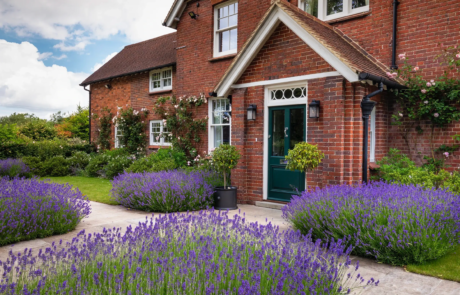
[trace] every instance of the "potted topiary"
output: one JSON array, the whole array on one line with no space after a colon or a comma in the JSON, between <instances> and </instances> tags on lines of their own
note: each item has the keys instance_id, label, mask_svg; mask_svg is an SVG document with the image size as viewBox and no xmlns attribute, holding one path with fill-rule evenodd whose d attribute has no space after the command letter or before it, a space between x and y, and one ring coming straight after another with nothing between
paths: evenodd
<instances>
[{"instance_id":1,"label":"potted topiary","mask_svg":"<svg viewBox=\"0 0 460 295\"><path fill-rule=\"evenodd\" d=\"M232 210L237 209L237 187L231 186L231 181L228 181L227 176L231 176L231 170L236 167L238 162L240 158L240 154L236 147L226 144L222 144L212 152L212 161L214 166L217 171L223 173L224 179L224 187L216 187L216 192L214 196L215 202L214 206L216 210Z\"/></svg>"},{"instance_id":2,"label":"potted topiary","mask_svg":"<svg viewBox=\"0 0 460 295\"><path fill-rule=\"evenodd\" d=\"M317 145L312 145L305 142L301 142L296 144L293 150L289 150L288 155L284 158L288 161L286 168L293 171L296 170L304 171L305 173L306 189L308 189L307 172L316 169L319 165L324 157L324 154L318 149Z\"/></svg>"}]
</instances>

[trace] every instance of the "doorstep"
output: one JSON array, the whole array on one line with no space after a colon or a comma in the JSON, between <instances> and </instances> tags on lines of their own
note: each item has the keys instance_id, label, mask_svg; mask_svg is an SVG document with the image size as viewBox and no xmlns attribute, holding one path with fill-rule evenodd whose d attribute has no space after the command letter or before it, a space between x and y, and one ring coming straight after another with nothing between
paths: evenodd
<instances>
[{"instance_id":1,"label":"doorstep","mask_svg":"<svg viewBox=\"0 0 460 295\"><path fill-rule=\"evenodd\" d=\"M285 205L285 204L278 203L266 201L256 201L254 206L267 208L271 209L282 210Z\"/></svg>"}]
</instances>

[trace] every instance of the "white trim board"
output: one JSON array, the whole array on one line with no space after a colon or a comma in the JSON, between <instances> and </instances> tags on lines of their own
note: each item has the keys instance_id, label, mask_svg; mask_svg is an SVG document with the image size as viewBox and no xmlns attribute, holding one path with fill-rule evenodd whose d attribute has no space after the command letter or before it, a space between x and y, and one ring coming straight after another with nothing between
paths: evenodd
<instances>
[{"instance_id":1,"label":"white trim board","mask_svg":"<svg viewBox=\"0 0 460 295\"><path fill-rule=\"evenodd\" d=\"M296 82L321 78L328 77L340 76L341 74L339 72L335 71L333 72L329 72L321 73L306 75L278 79L261 81L249 83L239 84L235 84L231 86L232 89L245 88L253 87L258 86L264 86L280 84L294 82Z\"/></svg>"},{"instance_id":2,"label":"white trim board","mask_svg":"<svg viewBox=\"0 0 460 295\"><path fill-rule=\"evenodd\" d=\"M220 85L215 90L218 96L226 97L230 92L232 87L238 80L266 42L271 36L274 31L281 22L285 24L290 29L312 49L337 71L341 75L345 77L350 82L358 82L359 78L357 73L343 62L326 47L322 44L302 27L279 7L275 5L272 11L267 18L262 26L258 30L248 46L239 56Z\"/></svg>"}]
</instances>

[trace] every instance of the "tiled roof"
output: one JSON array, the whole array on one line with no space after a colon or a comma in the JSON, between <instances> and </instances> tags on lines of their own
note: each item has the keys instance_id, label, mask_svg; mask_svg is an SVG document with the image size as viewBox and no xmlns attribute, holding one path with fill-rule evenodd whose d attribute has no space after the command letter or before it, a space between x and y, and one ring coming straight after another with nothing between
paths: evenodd
<instances>
[{"instance_id":1,"label":"tiled roof","mask_svg":"<svg viewBox=\"0 0 460 295\"><path fill-rule=\"evenodd\" d=\"M82 86L88 85L97 82L128 75L165 66L174 65L176 62L176 49L177 45L176 40L176 33L172 33L152 39L127 46L119 53L80 84Z\"/></svg>"},{"instance_id":2,"label":"tiled roof","mask_svg":"<svg viewBox=\"0 0 460 295\"><path fill-rule=\"evenodd\" d=\"M343 34L339 29L335 28L313 16L305 12L292 4L282 0L278 0L277 5L285 12L289 15L310 34L314 37L327 48L343 62L358 73L364 72L378 76L386 77L386 72L391 71L386 66L382 64L362 48L355 42Z\"/></svg>"},{"instance_id":3,"label":"tiled roof","mask_svg":"<svg viewBox=\"0 0 460 295\"><path fill-rule=\"evenodd\" d=\"M307 32L312 36L333 54L343 63L349 68L356 73L366 73L384 78L388 81L395 81L398 83L403 83L399 78L393 79L389 79L386 74L390 69L373 57L355 42L345 35L339 30L311 15L285 0L274 0L272 5L261 20L256 28L245 43L232 63L216 86L215 90L220 88L232 70L232 68L238 64L239 60L254 40L257 34L266 22L273 10L279 8L289 16Z\"/></svg>"}]
</instances>

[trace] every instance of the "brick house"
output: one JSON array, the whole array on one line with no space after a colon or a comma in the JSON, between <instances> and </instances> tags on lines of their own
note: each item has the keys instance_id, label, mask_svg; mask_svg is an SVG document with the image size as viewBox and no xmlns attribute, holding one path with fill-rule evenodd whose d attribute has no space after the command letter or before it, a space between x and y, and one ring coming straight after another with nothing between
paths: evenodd
<instances>
[{"instance_id":1,"label":"brick house","mask_svg":"<svg viewBox=\"0 0 460 295\"><path fill-rule=\"evenodd\" d=\"M120 53L84 81L81 86L90 86L90 113L98 113L104 105L114 110L117 106L130 105L137 109L144 107L151 109L159 96L186 96L206 93L209 103L200 107L195 114L197 118L209 117L208 129L198 149L203 153L223 143L235 145L242 154L241 162L232 175L233 184L239 187L239 202L250 203L261 200L289 201L294 186L301 190L305 188L304 175L299 172L285 171L283 162L288 150L300 140L315 144L326 154L320 168L308 175L308 185L315 186L360 181L368 170L363 161L366 156L370 165L387 154L390 147L396 147L407 153L408 149L398 129L390 124L394 107L392 90L401 88L402 80L388 78L386 73L401 63L395 56L403 52L422 69L426 78L436 78L444 70L433 58L441 52L440 42L445 46L456 45L460 37L460 0L439 0L435 1L405 0L398 5L389 0L175 0L163 24L177 30L173 33L126 47ZM370 115L367 153L363 153L364 141L362 100L378 89L382 91L369 98L376 104ZM157 149L169 143L155 141L153 134L163 129L162 121L151 112L149 134L149 149ZM438 141L448 141L453 134L460 133L460 125L450 126L435 136ZM311 116L309 109L311 103L319 103L319 117ZM256 120L248 120L248 108L256 108ZM96 124L92 122L91 139L97 137ZM460 159L453 157L450 164L458 167ZM419 150L422 154L428 150L422 144ZM224 111L230 111L231 117L225 116Z\"/></svg>"}]
</instances>

